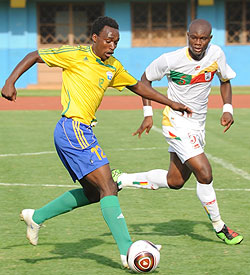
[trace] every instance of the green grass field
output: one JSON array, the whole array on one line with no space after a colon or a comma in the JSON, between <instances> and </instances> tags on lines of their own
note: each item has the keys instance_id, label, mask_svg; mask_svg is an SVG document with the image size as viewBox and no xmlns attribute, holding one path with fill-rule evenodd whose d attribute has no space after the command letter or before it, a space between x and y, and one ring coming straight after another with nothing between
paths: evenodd
<instances>
[{"instance_id":1,"label":"green grass field","mask_svg":"<svg viewBox=\"0 0 250 275\"><path fill-rule=\"evenodd\" d=\"M60 115L60 111L1 111L0 176L0 203L1 211L0 234L0 275L15 274L20 275L35 274L39 275L56 274L60 275L83 274L94 275L105 274L109 275L130 274L129 271L121 269L118 249L104 221L98 204L85 207L47 221L46 227L41 229L38 247L30 246L25 238L26 228L24 223L19 221L19 212L24 208L38 208L68 190L75 187L55 152L53 142L53 129ZM214 183L222 217L227 224L235 230L244 235L243 243L235 247L226 245L215 236L210 223L196 196L194 177L187 182L184 189L178 191L162 189L157 191L127 189L119 192L119 200L133 240L146 239L163 245L160 264L155 273L161 275L216 274L250 274L249 258L250 252L250 165L249 119L250 109L235 109L235 124L225 135L218 121L222 110L209 110L207 125L206 151L213 167ZM156 168L167 169L169 161L166 142L159 132L161 120L161 110L154 110L155 130L140 139L131 135L142 119L142 111L100 111L96 114L100 124L94 129L100 144L108 156L112 168L119 168L128 172L144 171Z\"/></svg>"}]
</instances>

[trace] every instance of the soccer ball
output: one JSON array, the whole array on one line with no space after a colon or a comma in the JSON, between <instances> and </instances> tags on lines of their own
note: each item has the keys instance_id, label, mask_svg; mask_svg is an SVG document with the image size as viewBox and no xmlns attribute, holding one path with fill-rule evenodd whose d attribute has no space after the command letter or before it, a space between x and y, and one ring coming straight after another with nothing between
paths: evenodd
<instances>
[{"instance_id":1,"label":"soccer ball","mask_svg":"<svg viewBox=\"0 0 250 275\"><path fill-rule=\"evenodd\" d=\"M151 272L156 269L159 263L160 259L160 253L158 249L152 242L145 240L139 240L135 242L129 247L127 254L127 260L129 268L133 271L137 273L146 273Z\"/></svg>"}]
</instances>

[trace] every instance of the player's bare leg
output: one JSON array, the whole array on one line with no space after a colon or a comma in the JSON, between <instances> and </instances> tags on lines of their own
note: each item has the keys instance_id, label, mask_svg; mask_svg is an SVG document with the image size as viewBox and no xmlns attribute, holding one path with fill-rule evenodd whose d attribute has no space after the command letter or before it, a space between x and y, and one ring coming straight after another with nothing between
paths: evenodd
<instances>
[{"instance_id":1,"label":"player's bare leg","mask_svg":"<svg viewBox=\"0 0 250 275\"><path fill-rule=\"evenodd\" d=\"M197 177L197 195L200 200L210 219L217 236L228 244L236 244L242 241L243 237L226 226L221 218L215 192L213 186L211 166L205 154L204 153L190 159L183 164L175 153L170 152L170 165L168 171L159 169L153 170L146 172L129 174L121 173L117 178L118 186L120 182L121 187L133 187L149 189L167 188L176 189L181 189L187 180L188 180L192 173Z\"/></svg>"},{"instance_id":2,"label":"player's bare leg","mask_svg":"<svg viewBox=\"0 0 250 275\"><path fill-rule=\"evenodd\" d=\"M157 169L151 170L146 172L130 173L124 173L117 169L112 170L112 176L114 180L118 184L118 188L123 189L121 188L131 187L147 189L156 190L160 188L170 188L177 189L181 188L188 179L190 177L191 173L190 169L181 163L181 162L175 153L170 153L170 163L169 170Z\"/></svg>"},{"instance_id":3,"label":"player's bare leg","mask_svg":"<svg viewBox=\"0 0 250 275\"><path fill-rule=\"evenodd\" d=\"M204 153L192 158L191 158L185 163L190 169L194 174L197 180L197 195L201 202L212 223L214 229L218 238L222 239L226 244L239 244L243 239L243 237L226 226L225 222L221 218L217 201L215 191L213 187L213 183L212 170L211 166L205 154Z\"/></svg>"},{"instance_id":4,"label":"player's bare leg","mask_svg":"<svg viewBox=\"0 0 250 275\"><path fill-rule=\"evenodd\" d=\"M171 152L170 155L170 163L167 177L167 181L170 189L181 189L190 177L192 173L192 172L186 165L182 163L176 154L176 153Z\"/></svg>"},{"instance_id":5,"label":"player's bare leg","mask_svg":"<svg viewBox=\"0 0 250 275\"><path fill-rule=\"evenodd\" d=\"M88 174L85 178L99 191L100 197L100 203L103 216L118 246L120 253L123 266L127 267L126 255L129 247L132 243L123 214L122 214L117 196L117 188L112 178L109 165L107 164ZM96 194L87 191L86 195L90 200L95 198Z\"/></svg>"}]
</instances>

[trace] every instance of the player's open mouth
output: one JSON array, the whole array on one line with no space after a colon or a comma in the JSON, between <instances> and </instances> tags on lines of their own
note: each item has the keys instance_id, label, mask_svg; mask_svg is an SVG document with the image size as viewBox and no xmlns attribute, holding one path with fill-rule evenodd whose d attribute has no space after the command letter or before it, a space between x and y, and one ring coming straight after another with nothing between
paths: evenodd
<instances>
[{"instance_id":1,"label":"player's open mouth","mask_svg":"<svg viewBox=\"0 0 250 275\"><path fill-rule=\"evenodd\" d=\"M110 57L113 53L114 52L109 52L105 53L106 58L107 57Z\"/></svg>"},{"instance_id":2,"label":"player's open mouth","mask_svg":"<svg viewBox=\"0 0 250 275\"><path fill-rule=\"evenodd\" d=\"M197 53L201 53L202 52L202 48L194 48L194 51Z\"/></svg>"}]
</instances>

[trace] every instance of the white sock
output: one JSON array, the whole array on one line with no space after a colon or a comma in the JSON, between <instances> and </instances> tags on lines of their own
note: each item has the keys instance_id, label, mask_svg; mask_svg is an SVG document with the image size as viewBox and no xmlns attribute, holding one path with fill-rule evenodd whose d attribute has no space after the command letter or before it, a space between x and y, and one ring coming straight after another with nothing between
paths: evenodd
<instances>
[{"instance_id":1,"label":"white sock","mask_svg":"<svg viewBox=\"0 0 250 275\"><path fill-rule=\"evenodd\" d=\"M127 174L129 173L122 173L119 177L117 181L117 182L121 182L121 186L124 187L134 187L138 188L151 189L155 190L159 188L169 188L168 184L167 183L167 175L168 171L160 169L157 169L146 172L136 173Z\"/></svg>"},{"instance_id":2,"label":"white sock","mask_svg":"<svg viewBox=\"0 0 250 275\"><path fill-rule=\"evenodd\" d=\"M221 219L219 208L217 203L216 196L213 186L213 181L209 184L202 184L197 181L197 195L201 202L210 219L215 230L218 232L221 230L224 225L224 223Z\"/></svg>"},{"instance_id":3,"label":"white sock","mask_svg":"<svg viewBox=\"0 0 250 275\"><path fill-rule=\"evenodd\" d=\"M220 219L219 221L212 221L212 224L215 231L217 232L221 231L225 223L224 224L223 220Z\"/></svg>"}]
</instances>

